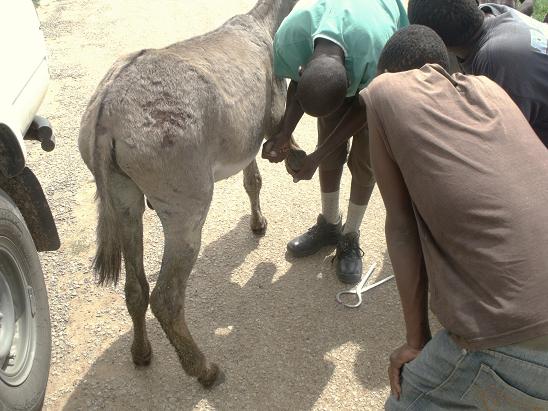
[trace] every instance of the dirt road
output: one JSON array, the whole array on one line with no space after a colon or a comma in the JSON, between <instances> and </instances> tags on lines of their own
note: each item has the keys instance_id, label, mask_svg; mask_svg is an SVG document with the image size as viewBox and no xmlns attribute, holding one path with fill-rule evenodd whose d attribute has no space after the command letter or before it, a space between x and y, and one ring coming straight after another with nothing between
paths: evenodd
<instances>
[{"instance_id":1,"label":"dirt road","mask_svg":"<svg viewBox=\"0 0 548 411\"><path fill-rule=\"evenodd\" d=\"M173 350L155 319L149 315L148 327L155 356L149 369L136 369L130 359L131 328L123 297L123 288L96 288L89 267L94 251L95 208L93 202L94 184L77 151L77 137L80 117L95 86L117 57L133 50L166 45L215 28L232 15L250 10L254 0L222 0L106 1L42 0L38 10L50 52L51 87L42 112L52 120L59 147L52 153L42 153L37 145L30 148L29 162L44 184L63 241L60 251L41 255L51 302L53 329L53 359L45 407L49 410L98 409L120 410L173 409L341 409L381 409L388 392L386 373L388 352L403 340L403 323L394 281L369 293L360 309L346 309L335 302L335 293L345 287L335 279L331 249L298 261L285 256L285 243L314 223L320 207L318 180L293 184L283 167L260 161L264 181L262 199L264 214L269 220L269 232L258 240L249 231L249 206L240 174L218 184L204 230L202 250L189 284L187 311L192 333L210 360L220 363L226 375L225 383L211 391L206 391L182 372ZM384 209L376 190L362 226L362 244L365 266L377 261L376 279L391 274L383 235ZM145 213L145 267L150 281L154 283L160 265L163 242L159 221L150 209ZM299 125L297 138L309 152L315 145L315 122L308 118ZM342 199L348 199L349 173L345 172Z\"/></svg>"}]
</instances>

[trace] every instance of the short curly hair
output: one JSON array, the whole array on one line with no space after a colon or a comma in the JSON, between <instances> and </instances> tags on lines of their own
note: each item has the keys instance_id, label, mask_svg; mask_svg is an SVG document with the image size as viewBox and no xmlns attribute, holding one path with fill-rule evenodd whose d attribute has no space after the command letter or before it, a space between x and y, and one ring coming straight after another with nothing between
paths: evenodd
<instances>
[{"instance_id":1,"label":"short curly hair","mask_svg":"<svg viewBox=\"0 0 548 411\"><path fill-rule=\"evenodd\" d=\"M426 64L438 64L449 71L449 58L447 49L441 38L431 29L425 26L419 25L411 25L397 31L389 40L386 44L380 56L378 64L378 73L389 72L398 72L421 68Z\"/></svg>"},{"instance_id":2,"label":"short curly hair","mask_svg":"<svg viewBox=\"0 0 548 411\"><path fill-rule=\"evenodd\" d=\"M347 76L344 64L328 56L320 55L313 57L303 70L303 72L297 86L296 96L303 110L308 114L315 117L321 117L329 115L339 108L344 102L347 90Z\"/></svg>"},{"instance_id":3,"label":"short curly hair","mask_svg":"<svg viewBox=\"0 0 548 411\"><path fill-rule=\"evenodd\" d=\"M410 23L428 26L434 30L442 39L447 47L453 47L466 46L481 27L485 17L483 13L479 8L476 0L409 0L408 7L408 14Z\"/></svg>"}]
</instances>

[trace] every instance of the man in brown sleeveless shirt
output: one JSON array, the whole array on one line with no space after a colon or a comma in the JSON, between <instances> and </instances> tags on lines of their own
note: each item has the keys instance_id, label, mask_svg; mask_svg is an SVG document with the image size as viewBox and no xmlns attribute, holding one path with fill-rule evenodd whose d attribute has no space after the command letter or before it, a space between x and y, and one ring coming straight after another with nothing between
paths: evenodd
<instances>
[{"instance_id":1,"label":"man in brown sleeveless shirt","mask_svg":"<svg viewBox=\"0 0 548 411\"><path fill-rule=\"evenodd\" d=\"M386 45L379 62L379 75L361 94L362 108L349 114L345 125L335 130L334 134L352 134L352 128L368 123L373 168L386 208L386 239L400 294L406 326L406 343L391 355L389 373L392 393L385 406L390 410L445 410L468 409L513 410L548 409L548 152L516 105L498 85L487 78L447 73L448 55L442 40L431 30L423 26L411 26L396 33ZM431 309L445 329L431 338L428 316L428 293ZM313 172L307 160L297 179L308 178ZM368 112L365 120L363 104Z\"/></svg>"}]
</instances>

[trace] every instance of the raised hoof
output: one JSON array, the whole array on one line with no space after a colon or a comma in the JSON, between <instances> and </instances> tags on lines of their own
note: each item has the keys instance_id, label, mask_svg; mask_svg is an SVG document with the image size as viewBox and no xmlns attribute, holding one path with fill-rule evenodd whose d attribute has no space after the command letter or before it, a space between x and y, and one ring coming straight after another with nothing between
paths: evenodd
<instances>
[{"instance_id":1,"label":"raised hoof","mask_svg":"<svg viewBox=\"0 0 548 411\"><path fill-rule=\"evenodd\" d=\"M212 363L207 370L204 376L198 377L198 381L204 388L209 389L213 388L213 387L221 384L224 380L224 374L220 370L217 364Z\"/></svg>"},{"instance_id":2,"label":"raised hoof","mask_svg":"<svg viewBox=\"0 0 548 411\"><path fill-rule=\"evenodd\" d=\"M261 218L251 222L251 229L254 234L258 236L262 236L265 235L267 228L268 224L266 218L262 217Z\"/></svg>"},{"instance_id":3,"label":"raised hoof","mask_svg":"<svg viewBox=\"0 0 548 411\"><path fill-rule=\"evenodd\" d=\"M152 349L149 343L148 342L144 350L141 350L141 352L137 352L137 350L132 347L131 354L132 352L132 359L135 365L139 367L144 367L150 365L152 357Z\"/></svg>"}]
</instances>

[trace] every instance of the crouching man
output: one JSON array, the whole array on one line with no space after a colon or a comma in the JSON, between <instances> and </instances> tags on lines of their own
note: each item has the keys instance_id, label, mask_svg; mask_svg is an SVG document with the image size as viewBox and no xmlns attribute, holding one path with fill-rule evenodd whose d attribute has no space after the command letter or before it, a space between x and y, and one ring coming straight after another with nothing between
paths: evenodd
<instances>
[{"instance_id":1,"label":"crouching man","mask_svg":"<svg viewBox=\"0 0 548 411\"><path fill-rule=\"evenodd\" d=\"M343 227L339 205L339 192L342 172L348 153L348 141L351 135L342 140L334 140L329 138L332 131L343 119L348 110L358 103L358 91L367 85L376 75L376 63L384 45L396 30L408 24L407 16L401 0L310 0L299 2L282 23L274 38L274 71L277 76L291 79L287 95L287 102L281 132L264 144L263 157L275 162L286 159L292 134L304 113L318 118L318 149L309 156L320 168L319 176L321 192L321 211L316 224L303 234L290 241L287 245L288 252L295 257L302 257L314 254L324 246L337 245L337 276L343 283L358 283L362 273L362 253L359 242L359 229L375 182L371 171L367 131L363 124L361 129L355 131L348 164L352 174L351 190L347 216Z\"/></svg>"},{"instance_id":2,"label":"crouching man","mask_svg":"<svg viewBox=\"0 0 548 411\"><path fill-rule=\"evenodd\" d=\"M397 281L406 325L407 342L391 355L389 372L392 394L385 406L390 410L446 410L465 409L514 410L548 409L548 215L548 154L520 110L497 84L487 78L447 73L447 56L443 41L431 30L422 26L411 26L395 34L385 47L379 61L380 74L361 95L367 110L373 168L386 209L386 240ZM428 290L430 294L430 307L444 328L431 339L428 317Z\"/></svg>"}]
</instances>

